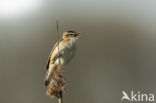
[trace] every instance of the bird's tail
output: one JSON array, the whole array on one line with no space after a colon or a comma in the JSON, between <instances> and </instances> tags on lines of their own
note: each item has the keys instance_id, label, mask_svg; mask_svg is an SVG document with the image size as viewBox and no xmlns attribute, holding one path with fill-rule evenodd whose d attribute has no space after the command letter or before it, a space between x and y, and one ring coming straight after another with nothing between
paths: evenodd
<instances>
[{"instance_id":1,"label":"bird's tail","mask_svg":"<svg viewBox=\"0 0 156 103\"><path fill-rule=\"evenodd\" d=\"M50 82L52 77L53 77L53 74L55 70L56 66L55 64L49 64L49 68L48 69L44 80L45 86L48 86Z\"/></svg>"}]
</instances>

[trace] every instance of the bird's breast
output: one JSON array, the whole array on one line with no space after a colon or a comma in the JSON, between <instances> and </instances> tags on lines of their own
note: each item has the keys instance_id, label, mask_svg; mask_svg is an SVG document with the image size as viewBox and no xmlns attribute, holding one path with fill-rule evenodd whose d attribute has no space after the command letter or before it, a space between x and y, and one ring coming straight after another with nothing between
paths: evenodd
<instances>
[{"instance_id":1,"label":"bird's breast","mask_svg":"<svg viewBox=\"0 0 156 103\"><path fill-rule=\"evenodd\" d=\"M61 65L65 65L71 61L75 55L76 53L76 47L71 47L73 48L65 48L60 52L61 56L60 57L56 59L55 64L59 64L60 61L60 63ZM59 59L60 59L61 60L59 60Z\"/></svg>"},{"instance_id":2,"label":"bird's breast","mask_svg":"<svg viewBox=\"0 0 156 103\"><path fill-rule=\"evenodd\" d=\"M76 48L71 48L73 49L69 48L71 49L65 49L63 54L62 55L62 59L64 60L64 64L66 64L70 62L72 60L76 53Z\"/></svg>"}]
</instances>

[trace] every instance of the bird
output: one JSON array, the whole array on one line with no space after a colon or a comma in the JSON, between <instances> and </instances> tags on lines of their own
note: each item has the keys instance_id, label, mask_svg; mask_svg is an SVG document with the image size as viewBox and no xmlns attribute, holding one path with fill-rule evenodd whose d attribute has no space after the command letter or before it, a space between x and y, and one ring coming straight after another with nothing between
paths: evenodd
<instances>
[{"instance_id":1,"label":"bird","mask_svg":"<svg viewBox=\"0 0 156 103\"><path fill-rule=\"evenodd\" d=\"M53 74L55 70L59 65L63 67L64 66L70 62L75 55L76 53L77 46L77 42L79 37L79 33L75 31L67 31L63 33L62 37L53 47L53 48L50 53L48 60L47 67L46 66L47 71L44 81L45 86L48 86L51 81L51 79L53 76Z\"/></svg>"}]
</instances>

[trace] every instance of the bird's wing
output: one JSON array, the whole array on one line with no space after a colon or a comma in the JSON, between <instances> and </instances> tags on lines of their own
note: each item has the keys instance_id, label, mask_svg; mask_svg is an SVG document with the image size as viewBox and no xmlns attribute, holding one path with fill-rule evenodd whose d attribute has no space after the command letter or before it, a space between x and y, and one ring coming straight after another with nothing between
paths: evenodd
<instances>
[{"instance_id":1,"label":"bird's wing","mask_svg":"<svg viewBox=\"0 0 156 103\"><path fill-rule=\"evenodd\" d=\"M50 60L51 56L53 53L55 49L58 45L58 42L54 44L56 45L53 46L53 49L52 49L48 58L48 63L47 61L46 69L50 68L49 67ZM63 39L60 39L62 40L59 40L60 43Z\"/></svg>"}]
</instances>

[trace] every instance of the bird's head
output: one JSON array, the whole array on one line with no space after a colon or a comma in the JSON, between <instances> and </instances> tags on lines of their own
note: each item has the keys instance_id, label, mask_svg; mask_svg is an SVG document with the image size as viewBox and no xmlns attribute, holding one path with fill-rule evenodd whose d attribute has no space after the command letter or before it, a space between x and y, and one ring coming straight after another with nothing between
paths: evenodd
<instances>
[{"instance_id":1,"label":"bird's head","mask_svg":"<svg viewBox=\"0 0 156 103\"><path fill-rule=\"evenodd\" d=\"M77 40L79 36L79 33L78 33L74 31L67 31L63 33L63 39L66 40Z\"/></svg>"}]
</instances>

